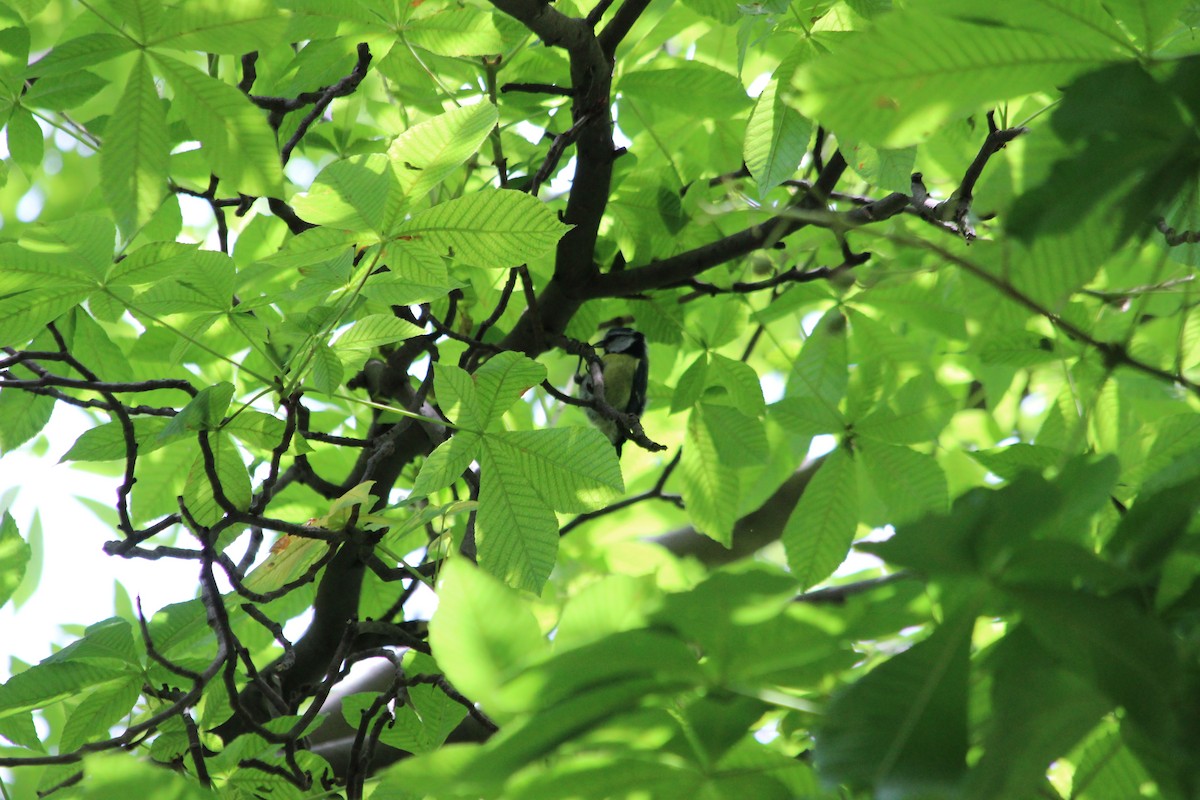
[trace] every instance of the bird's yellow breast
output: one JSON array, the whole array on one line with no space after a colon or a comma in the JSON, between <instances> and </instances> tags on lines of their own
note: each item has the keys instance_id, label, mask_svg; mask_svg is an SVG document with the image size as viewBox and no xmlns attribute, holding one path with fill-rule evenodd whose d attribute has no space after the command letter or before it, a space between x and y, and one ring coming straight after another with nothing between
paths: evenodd
<instances>
[{"instance_id":1,"label":"bird's yellow breast","mask_svg":"<svg viewBox=\"0 0 1200 800\"><path fill-rule=\"evenodd\" d=\"M606 402L616 409L624 412L629 402L635 375L638 365L638 359L626 354L616 353L603 355L605 398Z\"/></svg>"}]
</instances>

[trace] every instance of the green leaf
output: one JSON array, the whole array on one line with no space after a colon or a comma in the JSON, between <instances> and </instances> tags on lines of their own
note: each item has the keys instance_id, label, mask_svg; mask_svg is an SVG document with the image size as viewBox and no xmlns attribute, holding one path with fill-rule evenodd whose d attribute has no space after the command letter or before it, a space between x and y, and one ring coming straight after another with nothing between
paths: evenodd
<instances>
[{"instance_id":1,"label":"green leaf","mask_svg":"<svg viewBox=\"0 0 1200 800\"><path fill-rule=\"evenodd\" d=\"M738 21L741 15L737 6L731 5L719 0L683 0L683 4L700 14L711 18L723 24L730 25Z\"/></svg>"},{"instance_id":2,"label":"green leaf","mask_svg":"<svg viewBox=\"0 0 1200 800\"><path fill-rule=\"evenodd\" d=\"M24 578L31 555L31 548L22 538L15 521L5 510L0 518L0 607L8 602Z\"/></svg>"},{"instance_id":3,"label":"green leaf","mask_svg":"<svg viewBox=\"0 0 1200 800\"><path fill-rule=\"evenodd\" d=\"M397 137L388 150L388 157L393 163L401 176L405 176L404 168L417 171L406 181L408 194L416 199L422 197L448 177L469 158L477 153L498 122L497 107L485 101L474 105L457 108L413 126ZM464 9L465 13L478 14L474 9Z\"/></svg>"},{"instance_id":4,"label":"green leaf","mask_svg":"<svg viewBox=\"0 0 1200 800\"><path fill-rule=\"evenodd\" d=\"M945 475L934 457L907 447L884 444L864 439L857 441L857 452L877 494L882 499L888 510L889 522L897 524L914 519L927 513L945 513L949 507L948 487Z\"/></svg>"},{"instance_id":5,"label":"green leaf","mask_svg":"<svg viewBox=\"0 0 1200 800\"><path fill-rule=\"evenodd\" d=\"M394 722L383 730L380 741L391 746L413 753L431 752L441 746L449 735L467 715L467 710L458 702L450 698L439 688L427 685L418 685L407 688L408 703L396 710Z\"/></svg>"},{"instance_id":6,"label":"green leaf","mask_svg":"<svg viewBox=\"0 0 1200 800\"><path fill-rule=\"evenodd\" d=\"M108 85L108 81L86 70L78 70L67 74L40 78L22 98L23 105L28 108L48 109L54 111L63 111L84 103Z\"/></svg>"},{"instance_id":7,"label":"green leaf","mask_svg":"<svg viewBox=\"0 0 1200 800\"><path fill-rule=\"evenodd\" d=\"M269 450L278 447L283 438L286 428L286 422L272 415L254 410L243 410L223 426L224 431L243 442L263 450Z\"/></svg>"},{"instance_id":8,"label":"green leaf","mask_svg":"<svg viewBox=\"0 0 1200 800\"><path fill-rule=\"evenodd\" d=\"M128 672L91 663L69 661L39 664L10 678L6 683L0 686L0 719L37 709L41 709L70 698L88 688L99 689L127 683L129 679Z\"/></svg>"},{"instance_id":9,"label":"green leaf","mask_svg":"<svg viewBox=\"0 0 1200 800\"><path fill-rule=\"evenodd\" d=\"M617 498L624 489L619 464L612 445L599 431L592 428L571 427L529 431L515 431L485 436L485 451L495 458L502 471L514 473L512 478L526 481L551 508L564 512L583 512L597 509Z\"/></svg>"},{"instance_id":10,"label":"green leaf","mask_svg":"<svg viewBox=\"0 0 1200 800\"><path fill-rule=\"evenodd\" d=\"M1130 717L1153 737L1167 736L1178 722L1177 705L1182 678L1174 637L1162 624L1131 604L1119 599L1091 597L1079 592L1063 589L1015 588L1008 590L1021 607L1022 616L1040 645L1070 669L1094 685L1114 703L1123 706Z\"/></svg>"},{"instance_id":11,"label":"green leaf","mask_svg":"<svg viewBox=\"0 0 1200 800\"><path fill-rule=\"evenodd\" d=\"M249 507L252 493L250 478L242 457L232 440L226 433L222 432L208 438L212 446L215 477L224 496L234 508L244 511ZM188 474L183 493L183 500L193 518L201 525L213 525L224 516L225 512L216 500L217 489L206 469L203 453L197 456Z\"/></svg>"},{"instance_id":12,"label":"green leaf","mask_svg":"<svg viewBox=\"0 0 1200 800\"><path fill-rule=\"evenodd\" d=\"M559 529L557 518L550 506L523 473L518 451L495 442L488 436L480 458L481 476L476 524L476 538L480 566L512 586L539 593L555 564L558 549Z\"/></svg>"},{"instance_id":13,"label":"green leaf","mask_svg":"<svg viewBox=\"0 0 1200 800\"><path fill-rule=\"evenodd\" d=\"M452 364L438 362L435 368L435 389L442 412L456 424L469 430L482 433L486 427L486 417L472 376L463 369Z\"/></svg>"},{"instance_id":14,"label":"green leaf","mask_svg":"<svg viewBox=\"0 0 1200 800\"><path fill-rule=\"evenodd\" d=\"M460 431L456 435L441 443L425 461L413 486L413 494L419 496L427 496L457 481L478 455L482 439L479 433L468 431Z\"/></svg>"},{"instance_id":15,"label":"green leaf","mask_svg":"<svg viewBox=\"0 0 1200 800\"><path fill-rule=\"evenodd\" d=\"M81 308L76 308L59 329L67 336L72 354L103 380L116 381L128 381L134 379L134 373L131 367L128 354L111 339L106 329L99 324Z\"/></svg>"},{"instance_id":16,"label":"green leaf","mask_svg":"<svg viewBox=\"0 0 1200 800\"><path fill-rule=\"evenodd\" d=\"M742 361L735 360L717 353L712 353L709 360L708 379L704 395L705 402L731 405L751 417L760 417L765 411L765 406L760 379L753 367Z\"/></svg>"},{"instance_id":17,"label":"green leaf","mask_svg":"<svg viewBox=\"0 0 1200 800\"><path fill-rule=\"evenodd\" d=\"M86 695L83 699L71 712L62 730L59 746L64 752L70 752L90 741L109 738L109 729L128 716L141 694L141 677L133 676L124 682L102 687Z\"/></svg>"},{"instance_id":18,"label":"green leaf","mask_svg":"<svg viewBox=\"0 0 1200 800\"><path fill-rule=\"evenodd\" d=\"M71 285L61 287L24 292L0 299L0 341L8 342L12 346L19 346L28 342L48 323L53 321L85 299L91 292Z\"/></svg>"},{"instance_id":19,"label":"green leaf","mask_svg":"<svg viewBox=\"0 0 1200 800\"><path fill-rule=\"evenodd\" d=\"M385 232L385 224L390 197L400 192L390 159L380 153L343 159L330 164L319 173L307 192L294 198L293 206L301 217L315 224L364 233L371 232L381 235ZM345 242L333 242L339 251L345 248Z\"/></svg>"},{"instance_id":20,"label":"green leaf","mask_svg":"<svg viewBox=\"0 0 1200 800\"><path fill-rule=\"evenodd\" d=\"M509 351L496 354L472 376L477 388L481 412L482 426L487 427L495 422L532 387L540 384L546 377L546 369L540 364L519 353Z\"/></svg>"},{"instance_id":21,"label":"green leaf","mask_svg":"<svg viewBox=\"0 0 1200 800\"><path fill-rule=\"evenodd\" d=\"M268 0L241 0L236 3L226 3L219 0L190 0L186 4L166 10L160 33L153 38L152 45L187 51L196 50L211 53L238 55L259 50L264 42L278 41L285 36L288 26L288 18L280 13L279 7Z\"/></svg>"},{"instance_id":22,"label":"green leaf","mask_svg":"<svg viewBox=\"0 0 1200 800\"><path fill-rule=\"evenodd\" d=\"M858 524L858 490L855 462L844 449L839 447L830 453L806 487L785 526L782 537L790 568L805 588L824 580L842 563L850 549Z\"/></svg>"},{"instance_id":23,"label":"green leaf","mask_svg":"<svg viewBox=\"0 0 1200 800\"><path fill-rule=\"evenodd\" d=\"M645 108L665 109L691 117L712 118L726 118L740 115L752 105L740 80L734 75L699 61L677 59L668 66L656 66L638 69L624 74L616 85L617 90ZM695 102L699 96L705 99L700 106Z\"/></svg>"},{"instance_id":24,"label":"green leaf","mask_svg":"<svg viewBox=\"0 0 1200 800\"><path fill-rule=\"evenodd\" d=\"M700 398L707 383L708 361L708 354L706 350L697 356L680 377L672 397L670 412L673 414L692 407Z\"/></svg>"},{"instance_id":25,"label":"green leaf","mask_svg":"<svg viewBox=\"0 0 1200 800\"><path fill-rule=\"evenodd\" d=\"M1120 45L1101 32L1067 20L1053 11L1051 2L1006 3L1007 9L977 0L967 3L934 3L909 7L880 17L866 32L855 34L827 55L801 66L794 77L801 112L848 137L892 149L918 143L945 122L996 102L1039 91L1050 91L1077 74L1123 55Z\"/></svg>"},{"instance_id":26,"label":"green leaf","mask_svg":"<svg viewBox=\"0 0 1200 800\"><path fill-rule=\"evenodd\" d=\"M91 33L67 40L57 45L48 53L29 67L30 75L36 77L49 77L74 73L80 70L103 63L135 49L137 45L127 37L106 33Z\"/></svg>"},{"instance_id":27,"label":"green leaf","mask_svg":"<svg viewBox=\"0 0 1200 800\"><path fill-rule=\"evenodd\" d=\"M442 298L454 289L466 285L449 276L445 259L429 248L415 241L395 241L384 243L382 261L387 263L390 271L373 274L362 289L362 294L370 299L390 305L410 305Z\"/></svg>"},{"instance_id":28,"label":"green leaf","mask_svg":"<svg viewBox=\"0 0 1200 800\"><path fill-rule=\"evenodd\" d=\"M113 264L106 280L106 285L133 286L156 282L178 273L190 262L197 248L192 244L173 242L151 242L133 250L123 259Z\"/></svg>"},{"instance_id":29,"label":"green leaf","mask_svg":"<svg viewBox=\"0 0 1200 800\"><path fill-rule=\"evenodd\" d=\"M682 481L681 493L691 521L698 531L728 547L731 543L733 527L736 520L741 490L739 476L731 466L723 462L709 427L705 422L702 406L696 406L689 416L687 431L687 443L683 450L680 466Z\"/></svg>"},{"instance_id":30,"label":"green leaf","mask_svg":"<svg viewBox=\"0 0 1200 800\"><path fill-rule=\"evenodd\" d=\"M5 90L9 98L18 97L22 89L30 47L30 30L25 26L0 28L0 84Z\"/></svg>"},{"instance_id":31,"label":"green leaf","mask_svg":"<svg viewBox=\"0 0 1200 800\"><path fill-rule=\"evenodd\" d=\"M13 161L29 176L34 175L41 165L44 154L44 135L38 123L30 111L21 107L14 108L5 128L9 153Z\"/></svg>"},{"instance_id":32,"label":"green leaf","mask_svg":"<svg viewBox=\"0 0 1200 800\"><path fill-rule=\"evenodd\" d=\"M99 800L113 800L117 798L141 796L160 798L164 800L204 800L211 797L211 790L204 788L192 777L163 768L146 760L129 759L121 754L106 754L90 755L85 762L87 794Z\"/></svg>"},{"instance_id":33,"label":"green leaf","mask_svg":"<svg viewBox=\"0 0 1200 800\"><path fill-rule=\"evenodd\" d=\"M501 687L527 666L541 660L548 650L548 645L528 604L520 594L462 559L453 558L443 567L438 584L438 607L429 623L429 642L434 656L445 671L446 676L457 689L486 707L489 713L505 712L491 701L499 700Z\"/></svg>"},{"instance_id":34,"label":"green leaf","mask_svg":"<svg viewBox=\"0 0 1200 800\"><path fill-rule=\"evenodd\" d=\"M320 342L314 344L313 355L313 362L311 375L313 388L328 395L336 393L344 381L344 366L332 348Z\"/></svg>"},{"instance_id":35,"label":"green leaf","mask_svg":"<svg viewBox=\"0 0 1200 800\"><path fill-rule=\"evenodd\" d=\"M471 779L484 782L500 782L524 766L540 762L558 747L572 741L606 721L631 713L647 696L663 689L662 683L653 679L633 678L601 685L587 692L567 698L559 704L533 715L522 724L513 726L510 733L497 739L472 765ZM480 795L495 796L494 792L485 790Z\"/></svg>"},{"instance_id":36,"label":"green leaf","mask_svg":"<svg viewBox=\"0 0 1200 800\"><path fill-rule=\"evenodd\" d=\"M1133 31L1146 54L1153 52L1161 37L1177 22L1180 11L1187 5L1186 0L1107 0L1106 7L1128 29Z\"/></svg>"},{"instance_id":37,"label":"green leaf","mask_svg":"<svg viewBox=\"0 0 1200 800\"><path fill-rule=\"evenodd\" d=\"M872 790L876 796L907 798L945 796L964 775L968 741L967 706L970 639L974 618L961 612L938 627L930 637L880 664L864 677L834 696L818 732L815 752L817 769L826 779Z\"/></svg>"},{"instance_id":38,"label":"green leaf","mask_svg":"<svg viewBox=\"0 0 1200 800\"><path fill-rule=\"evenodd\" d=\"M39 737L33 718L32 711L25 714L17 714L0 720L0 736L19 746L40 752L45 752L45 748Z\"/></svg>"},{"instance_id":39,"label":"green leaf","mask_svg":"<svg viewBox=\"0 0 1200 800\"><path fill-rule=\"evenodd\" d=\"M189 432L204 430L215 430L220 424L231 402L234 390L233 384L222 382L200 390L196 395L178 414L173 417L159 434L159 440L164 443Z\"/></svg>"},{"instance_id":40,"label":"green leaf","mask_svg":"<svg viewBox=\"0 0 1200 800\"><path fill-rule=\"evenodd\" d=\"M879 406L853 422L853 431L860 437L865 437L892 444L923 444L935 440L950 421L959 403L942 384L929 375L920 375L908 381L887 400L887 404Z\"/></svg>"},{"instance_id":41,"label":"green leaf","mask_svg":"<svg viewBox=\"0 0 1200 800\"><path fill-rule=\"evenodd\" d=\"M0 275L0 292L7 294L23 290L39 288L48 289L75 289L85 293L95 287L95 276L69 252L63 252L63 248L27 246L22 243L0 242L0 259L6 268Z\"/></svg>"},{"instance_id":42,"label":"green leaf","mask_svg":"<svg viewBox=\"0 0 1200 800\"><path fill-rule=\"evenodd\" d=\"M15 388L8 388L0 391L0 418L5 422L0 427L0 453L11 452L40 433L49 421L55 406L55 398ZM30 377L27 372L21 377Z\"/></svg>"},{"instance_id":43,"label":"green leaf","mask_svg":"<svg viewBox=\"0 0 1200 800\"><path fill-rule=\"evenodd\" d=\"M489 55L502 52L504 44L490 12L477 7L468 6L456 8L452 7L409 22L402 34L405 40L413 45L440 55L453 57Z\"/></svg>"},{"instance_id":44,"label":"green leaf","mask_svg":"<svg viewBox=\"0 0 1200 800\"><path fill-rule=\"evenodd\" d=\"M838 408L845 394L848 380L845 319L838 309L832 309L824 315L807 339L793 365L789 375L788 396L810 397L823 404L831 415L839 415Z\"/></svg>"},{"instance_id":45,"label":"green leaf","mask_svg":"<svg viewBox=\"0 0 1200 800\"><path fill-rule=\"evenodd\" d=\"M734 468L750 467L762 464L768 457L768 443L762 421L748 415L734 407L704 402L697 406L693 414L699 413L722 463Z\"/></svg>"},{"instance_id":46,"label":"green leaf","mask_svg":"<svg viewBox=\"0 0 1200 800\"><path fill-rule=\"evenodd\" d=\"M70 269L82 279L86 276L95 285L112 263L116 232L112 221L105 216L89 213L75 215L69 219L47 224L32 225L22 231L20 243L27 250L50 256L55 256L70 263Z\"/></svg>"},{"instance_id":47,"label":"green leaf","mask_svg":"<svg viewBox=\"0 0 1200 800\"><path fill-rule=\"evenodd\" d=\"M839 146L852 170L871 185L884 189L907 194L912 191L912 177L917 151L915 147L896 149L877 148L865 143L845 141Z\"/></svg>"},{"instance_id":48,"label":"green leaf","mask_svg":"<svg viewBox=\"0 0 1200 800\"><path fill-rule=\"evenodd\" d=\"M113 421L89 429L79 436L73 445L62 457L59 461L105 461L125 458L126 453L126 443L124 431L120 421ZM136 417L131 420L139 455L145 455L162 446L163 441L162 432L168 423L167 419L160 417Z\"/></svg>"},{"instance_id":49,"label":"green leaf","mask_svg":"<svg viewBox=\"0 0 1200 800\"><path fill-rule=\"evenodd\" d=\"M569 227L561 223L547 206L528 194L510 190L486 189L438 205L414 215L396 229L400 238L411 237L424 241L440 253L447 253L455 260L468 265L495 268L508 268L548 255Z\"/></svg>"},{"instance_id":50,"label":"green leaf","mask_svg":"<svg viewBox=\"0 0 1200 800\"><path fill-rule=\"evenodd\" d=\"M366 316L358 320L332 343L332 347L339 351L369 351L382 345L389 344L423 334L422 330L414 325L391 314L378 314Z\"/></svg>"},{"instance_id":51,"label":"green leaf","mask_svg":"<svg viewBox=\"0 0 1200 800\"><path fill-rule=\"evenodd\" d=\"M806 152L812 131L812 124L788 105L777 79L772 79L761 93L748 121L743 149L743 158L749 171L756 181L760 198L764 196L773 188L793 176Z\"/></svg>"},{"instance_id":52,"label":"green leaf","mask_svg":"<svg viewBox=\"0 0 1200 800\"><path fill-rule=\"evenodd\" d=\"M141 665L134 641L130 622L120 618L112 617L89 626L85 629L84 636L62 649L42 661L42 665L54 663L84 662L102 665L131 666L139 669Z\"/></svg>"},{"instance_id":53,"label":"green leaf","mask_svg":"<svg viewBox=\"0 0 1200 800\"><path fill-rule=\"evenodd\" d=\"M791 432L804 436L839 433L845 430L846 424L841 415L824 403L812 397L786 397L769 407L771 418Z\"/></svg>"},{"instance_id":54,"label":"green leaf","mask_svg":"<svg viewBox=\"0 0 1200 800\"><path fill-rule=\"evenodd\" d=\"M1057 160L1045 180L1016 200L1008 228L1036 248L1044 237L1032 238L1035 232L1052 235L1076 230L1097 216L1102 218L1091 223L1092 236L1106 235L1119 243L1136 233L1150 232L1152 222L1168 208L1200 170L1199 142L1193 124L1180 115L1178 89L1165 85L1135 63L1121 63L1082 76L1064 90L1063 101L1054 110L1051 120L1055 132L1066 144L1077 145ZM1197 58L1185 65L1192 67L1187 83L1194 82ZM1099 173L1128 176L1125 180L1104 179ZM1076 250L1092 243L1078 240ZM1105 248L1103 240L1091 247Z\"/></svg>"},{"instance_id":55,"label":"green leaf","mask_svg":"<svg viewBox=\"0 0 1200 800\"><path fill-rule=\"evenodd\" d=\"M139 54L127 79L125 90L114 111L121 123L107 127L104 145L101 151L101 187L123 233L130 238L148 221L158 208L166 194L169 151L166 112L158 94L145 57Z\"/></svg>"},{"instance_id":56,"label":"green leaf","mask_svg":"<svg viewBox=\"0 0 1200 800\"><path fill-rule=\"evenodd\" d=\"M109 0L110 4L116 9L121 19L131 30L135 38L142 43L146 43L160 29L163 12L163 5L152 0Z\"/></svg>"},{"instance_id":57,"label":"green leaf","mask_svg":"<svg viewBox=\"0 0 1200 800\"><path fill-rule=\"evenodd\" d=\"M14 610L18 610L36 593L42 574L45 560L46 546L40 513L35 511L29 523L26 538L29 548L29 556L26 562L23 579L13 589L10 599Z\"/></svg>"},{"instance_id":58,"label":"green leaf","mask_svg":"<svg viewBox=\"0 0 1200 800\"><path fill-rule=\"evenodd\" d=\"M232 86L209 77L200 71L168 56L155 53L154 60L169 82L174 92L175 104L193 134L203 144L202 153L225 188L255 196L279 196L282 189L282 172L274 135L261 112L246 99L245 95Z\"/></svg>"},{"instance_id":59,"label":"green leaf","mask_svg":"<svg viewBox=\"0 0 1200 800\"><path fill-rule=\"evenodd\" d=\"M1025 625L1007 634L991 656L993 681L992 686L993 727L987 733L982 757L969 774L969 796L983 800L1020 796L1036 796L1038 787L1044 783L1047 764L1064 755L1111 710L1113 704L1083 679L1060 666L1034 640Z\"/></svg>"}]
</instances>

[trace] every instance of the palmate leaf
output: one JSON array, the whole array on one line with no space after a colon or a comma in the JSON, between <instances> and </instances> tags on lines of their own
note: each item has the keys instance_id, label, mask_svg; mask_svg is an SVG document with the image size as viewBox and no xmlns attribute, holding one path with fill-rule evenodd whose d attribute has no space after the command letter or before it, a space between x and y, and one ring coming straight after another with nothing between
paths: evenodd
<instances>
[{"instance_id":1,"label":"palmate leaf","mask_svg":"<svg viewBox=\"0 0 1200 800\"><path fill-rule=\"evenodd\" d=\"M175 104L194 135L203 145L202 151L212 168L212 172L221 176L223 186L254 196L278 196L282 188L282 170L274 136L263 114L237 89L171 57L161 54L153 54L154 61L167 79L174 93Z\"/></svg>"},{"instance_id":2,"label":"palmate leaf","mask_svg":"<svg viewBox=\"0 0 1200 800\"><path fill-rule=\"evenodd\" d=\"M1002 9L996 4L977 1L921 4L882 16L871 28L847 41L835 51L799 68L795 78L800 111L848 137L884 147L902 147L917 143L946 121L986 104L1039 91L1051 91L1076 74L1128 54L1106 31L1064 21L1061 30L1050 27L1064 16L1055 12L1055 2L1029 2Z\"/></svg>"},{"instance_id":3,"label":"palmate leaf","mask_svg":"<svg viewBox=\"0 0 1200 800\"><path fill-rule=\"evenodd\" d=\"M416 214L397 228L398 238L412 237L426 242L440 253L448 254L457 261L474 266L497 268L512 267L549 254L569 227L560 222L547 206L528 194L510 190L486 189L433 207Z\"/></svg>"},{"instance_id":4,"label":"palmate leaf","mask_svg":"<svg viewBox=\"0 0 1200 800\"><path fill-rule=\"evenodd\" d=\"M129 238L146 223L158 208L166 194L169 153L166 112L160 100L144 54L139 54L128 76L125 90L117 104L114 114L117 123L108 126L101 154L101 189L123 233Z\"/></svg>"}]
</instances>

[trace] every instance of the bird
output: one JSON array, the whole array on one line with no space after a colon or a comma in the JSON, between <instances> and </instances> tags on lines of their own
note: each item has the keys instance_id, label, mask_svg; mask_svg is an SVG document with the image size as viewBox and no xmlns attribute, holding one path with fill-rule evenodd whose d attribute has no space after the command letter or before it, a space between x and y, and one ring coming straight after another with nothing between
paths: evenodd
<instances>
[{"instance_id":1,"label":"bird","mask_svg":"<svg viewBox=\"0 0 1200 800\"><path fill-rule=\"evenodd\" d=\"M615 327L608 330L599 344L594 346L604 349L602 357L603 399L616 410L625 414L640 415L645 408L648 379L648 356L645 339L642 333L627 327ZM616 421L605 417L591 406L585 409L590 421L614 444L618 457L627 438L625 431ZM590 401L595 397L595 385L589 370L585 368L582 376L578 377L581 400Z\"/></svg>"}]
</instances>

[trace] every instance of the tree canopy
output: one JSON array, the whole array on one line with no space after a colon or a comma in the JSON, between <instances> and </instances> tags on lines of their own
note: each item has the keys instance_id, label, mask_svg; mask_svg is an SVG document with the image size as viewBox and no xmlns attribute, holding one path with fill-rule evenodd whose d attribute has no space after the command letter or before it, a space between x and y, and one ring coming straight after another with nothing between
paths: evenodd
<instances>
[{"instance_id":1,"label":"tree canopy","mask_svg":"<svg viewBox=\"0 0 1200 800\"><path fill-rule=\"evenodd\" d=\"M1193 798L1200 795L1200 312L1192 298L1200 241L1200 9L1196 0L679 0L237 0L0 0L0 445L0 453L38 445L57 407L74 406L91 424L61 459L114 478L106 554L141 561L148 582L164 559L191 562L198 580L164 608L121 607L0 686L0 785L5 797L536 798ZM594 343L612 326L635 327L649 343L648 405L640 417L578 395L578 375L603 376ZM42 545L7 511L0 518L0 603L36 593L35 546L66 546L68 531L47 530ZM629 438L620 457L584 410L608 419Z\"/></svg>"}]
</instances>

